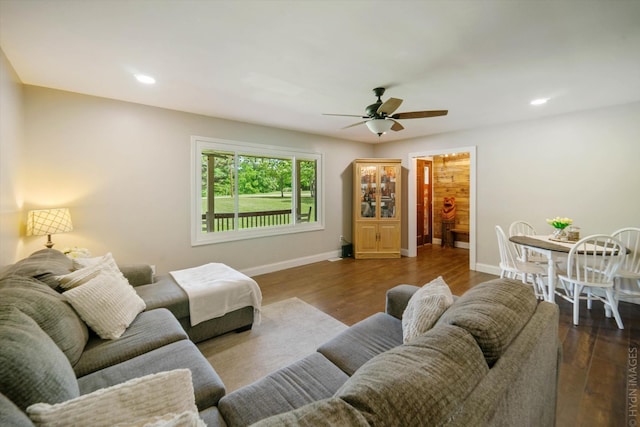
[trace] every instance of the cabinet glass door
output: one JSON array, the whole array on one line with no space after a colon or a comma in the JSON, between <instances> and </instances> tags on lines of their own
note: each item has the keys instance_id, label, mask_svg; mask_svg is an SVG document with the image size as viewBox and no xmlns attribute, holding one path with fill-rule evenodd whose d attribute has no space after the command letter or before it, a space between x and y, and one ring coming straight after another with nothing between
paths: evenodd
<instances>
[{"instance_id":1,"label":"cabinet glass door","mask_svg":"<svg viewBox=\"0 0 640 427\"><path fill-rule=\"evenodd\" d=\"M377 166L359 166L360 184L360 218L375 218L377 205L376 200L378 176L378 170Z\"/></svg>"},{"instance_id":2,"label":"cabinet glass door","mask_svg":"<svg viewBox=\"0 0 640 427\"><path fill-rule=\"evenodd\" d=\"M380 177L380 218L390 218L395 219L397 218L396 207L396 177L399 169L395 166L381 166Z\"/></svg>"}]
</instances>

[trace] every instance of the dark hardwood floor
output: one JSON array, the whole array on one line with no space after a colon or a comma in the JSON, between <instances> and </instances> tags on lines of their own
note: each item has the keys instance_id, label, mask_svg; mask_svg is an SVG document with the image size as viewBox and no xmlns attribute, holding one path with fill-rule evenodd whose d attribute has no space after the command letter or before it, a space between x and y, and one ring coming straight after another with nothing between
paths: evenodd
<instances>
[{"instance_id":1,"label":"dark hardwood floor","mask_svg":"<svg viewBox=\"0 0 640 427\"><path fill-rule=\"evenodd\" d=\"M613 319L606 318L601 303L595 302L592 310L581 307L580 326L572 325L572 309L569 303L560 299L558 303L560 310L559 338L563 345L563 360L560 373L556 426L636 426L640 402L636 366L640 341L640 305L620 302L620 311L626 329L619 331ZM450 286L454 294L460 295L472 286L497 276L469 270L468 250L428 245L419 249L417 257L386 260L355 260L349 258L334 262L326 261L253 277L262 288L264 305L293 297L299 298L346 324L351 325L377 312L384 311L386 290L401 283L420 286L441 275Z\"/></svg>"}]
</instances>

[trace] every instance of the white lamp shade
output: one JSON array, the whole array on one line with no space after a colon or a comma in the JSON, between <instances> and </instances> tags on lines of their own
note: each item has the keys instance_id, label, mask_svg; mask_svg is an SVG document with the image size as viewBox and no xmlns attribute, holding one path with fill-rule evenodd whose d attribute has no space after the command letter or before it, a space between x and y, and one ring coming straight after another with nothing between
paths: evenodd
<instances>
[{"instance_id":1,"label":"white lamp shade","mask_svg":"<svg viewBox=\"0 0 640 427\"><path fill-rule=\"evenodd\" d=\"M33 210L28 212L26 236L34 236L47 235L72 231L73 227L71 220L70 213L68 208L56 208L58 209Z\"/></svg>"},{"instance_id":2,"label":"white lamp shade","mask_svg":"<svg viewBox=\"0 0 640 427\"><path fill-rule=\"evenodd\" d=\"M366 122L367 127L374 133L380 136L390 130L393 124L392 120L380 119L373 119Z\"/></svg>"}]
</instances>

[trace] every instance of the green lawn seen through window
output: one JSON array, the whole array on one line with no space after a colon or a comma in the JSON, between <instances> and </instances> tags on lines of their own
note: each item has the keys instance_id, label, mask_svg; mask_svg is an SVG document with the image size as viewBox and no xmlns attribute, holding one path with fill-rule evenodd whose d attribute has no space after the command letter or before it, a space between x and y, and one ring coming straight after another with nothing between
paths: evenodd
<instances>
[{"instance_id":1,"label":"green lawn seen through window","mask_svg":"<svg viewBox=\"0 0 640 427\"><path fill-rule=\"evenodd\" d=\"M291 209L292 204L291 197L291 193L285 193L283 198L279 192L270 193L243 195L239 195L240 212L251 212L274 211ZM216 198L215 213L229 213L234 212L234 199L230 196L220 196ZM301 195L301 212L307 212L310 206L313 210L313 202L314 200L309 191L303 191ZM207 198L202 198L202 211L207 213Z\"/></svg>"}]
</instances>

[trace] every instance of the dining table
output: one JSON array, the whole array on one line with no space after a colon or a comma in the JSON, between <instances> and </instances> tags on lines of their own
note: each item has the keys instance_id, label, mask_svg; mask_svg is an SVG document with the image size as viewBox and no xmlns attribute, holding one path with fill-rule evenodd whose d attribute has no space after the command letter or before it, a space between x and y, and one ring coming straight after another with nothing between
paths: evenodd
<instances>
[{"instance_id":1,"label":"dining table","mask_svg":"<svg viewBox=\"0 0 640 427\"><path fill-rule=\"evenodd\" d=\"M510 241L525 248L524 255L526 257L529 250L543 255L547 258L548 280L548 291L545 296L548 302L555 302L555 295L557 272L556 262L562 259L566 259L571 249L577 242L551 240L551 237L547 235L530 235L526 236L520 235L516 235L509 238Z\"/></svg>"}]
</instances>

